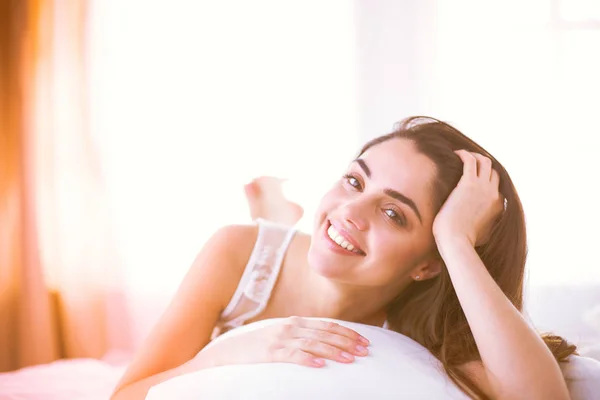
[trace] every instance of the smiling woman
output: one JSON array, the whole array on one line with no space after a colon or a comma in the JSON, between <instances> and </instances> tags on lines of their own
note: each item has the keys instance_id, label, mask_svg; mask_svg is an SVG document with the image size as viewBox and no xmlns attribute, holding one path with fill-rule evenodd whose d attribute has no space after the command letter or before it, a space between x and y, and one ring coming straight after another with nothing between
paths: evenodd
<instances>
[{"instance_id":1,"label":"smiling woman","mask_svg":"<svg viewBox=\"0 0 600 400\"><path fill-rule=\"evenodd\" d=\"M575 348L557 336L541 338L521 315L526 247L524 217L518 195L505 169L484 149L446 123L424 116L404 119L393 131L366 144L357 158L323 196L316 211L312 236L296 232L294 228L259 221L252 226L227 226L215 233L190 269L169 309L159 322L122 379L113 399L144 397L150 387L180 375L219 366L280 362L321 369L328 359L343 364L363 362L373 344L362 326L386 327L413 340L424 352L435 357L447 374L440 382L451 381L471 398L570 398L559 364L573 353ZM271 320L223 337L208 345L215 327L217 334L250 323ZM401 392L407 385L398 385L396 396L414 394ZM376 398L379 388L374 386L365 389ZM334 321L354 321L356 329ZM399 373L396 380L415 378ZM383 362L375 354L372 363ZM427 387L418 396L427 397ZM423 370L423 378L432 376Z\"/></svg>"},{"instance_id":2,"label":"smiling woman","mask_svg":"<svg viewBox=\"0 0 600 400\"><path fill-rule=\"evenodd\" d=\"M340 184L335 186L322 197L317 213L317 225L322 224L321 218L325 219L323 232L327 232L330 225L350 243L361 249L365 259L356 259L355 263L363 266L356 268L355 274L360 275L362 284L382 286L383 282L404 282L401 276L406 273L406 267L414 265L415 259L433 245L431 233L424 226L431 226L434 211L430 203L428 189L435 177L435 164L426 156L418 152L413 141L403 140L391 140L383 146L374 146L364 151L349 167ZM330 278L334 278L336 270L343 275L340 279L352 281L358 277L349 277L348 267L352 264L342 263L319 250L317 241L309 254L309 261L312 267ZM399 263L397 270L374 267ZM372 272L365 276L362 268L371 268ZM370 235L364 236L357 233L369 230ZM392 291L397 292L400 287L394 287Z\"/></svg>"}]
</instances>

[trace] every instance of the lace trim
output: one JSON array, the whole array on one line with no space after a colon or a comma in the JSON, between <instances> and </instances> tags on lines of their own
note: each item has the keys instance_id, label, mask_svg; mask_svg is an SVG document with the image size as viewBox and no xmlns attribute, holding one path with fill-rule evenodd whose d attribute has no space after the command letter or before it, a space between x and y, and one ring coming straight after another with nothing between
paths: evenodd
<instances>
[{"instance_id":1,"label":"lace trim","mask_svg":"<svg viewBox=\"0 0 600 400\"><path fill-rule=\"evenodd\" d=\"M286 251L296 231L295 229L278 225L262 220L258 220L259 230L255 246L236 292L221 316L221 327L228 330L242 325L248 320L259 314L265 309L279 274ZM228 321L228 317L235 312L239 305L249 309Z\"/></svg>"}]
</instances>

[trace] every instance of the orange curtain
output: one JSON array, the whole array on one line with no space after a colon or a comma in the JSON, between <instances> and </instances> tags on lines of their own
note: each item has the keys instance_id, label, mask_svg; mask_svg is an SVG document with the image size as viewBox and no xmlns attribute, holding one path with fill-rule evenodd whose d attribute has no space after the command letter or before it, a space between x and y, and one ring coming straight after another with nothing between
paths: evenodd
<instances>
[{"instance_id":1,"label":"orange curtain","mask_svg":"<svg viewBox=\"0 0 600 400\"><path fill-rule=\"evenodd\" d=\"M30 202L32 194L30 190L31 170L27 162L29 155L26 149L28 125L27 120L27 94L30 84L28 80L34 68L36 44L32 38L38 35L37 24L39 5L34 1L6 1L0 3L0 50L2 54L0 65L0 119L1 127L0 160L0 186L1 190L0 221L0 370L5 371L19 366L49 361L58 356L51 315L50 298L43 284L43 277L37 254L38 245L35 232L35 214Z\"/></svg>"},{"instance_id":2,"label":"orange curtain","mask_svg":"<svg viewBox=\"0 0 600 400\"><path fill-rule=\"evenodd\" d=\"M129 342L126 309L119 279L116 252L110 229L110 217L98 162L89 133L86 52L86 32L87 2L63 0L0 1L0 121L2 129L0 148L0 372L65 357L102 357L112 349L128 349Z\"/></svg>"}]
</instances>

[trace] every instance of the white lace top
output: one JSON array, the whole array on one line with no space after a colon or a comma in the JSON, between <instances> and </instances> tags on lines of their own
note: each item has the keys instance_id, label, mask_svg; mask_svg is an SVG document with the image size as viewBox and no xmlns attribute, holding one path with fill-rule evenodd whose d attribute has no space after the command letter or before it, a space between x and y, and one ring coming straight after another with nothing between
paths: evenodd
<instances>
[{"instance_id":1,"label":"white lace top","mask_svg":"<svg viewBox=\"0 0 600 400\"><path fill-rule=\"evenodd\" d=\"M294 227L285 226L264 220L257 219L258 233L256 242L239 284L231 300L221 315L213 334L214 338L227 331L243 325L247 321L259 315L266 307L279 274L284 257L290 243L296 231Z\"/></svg>"}]
</instances>

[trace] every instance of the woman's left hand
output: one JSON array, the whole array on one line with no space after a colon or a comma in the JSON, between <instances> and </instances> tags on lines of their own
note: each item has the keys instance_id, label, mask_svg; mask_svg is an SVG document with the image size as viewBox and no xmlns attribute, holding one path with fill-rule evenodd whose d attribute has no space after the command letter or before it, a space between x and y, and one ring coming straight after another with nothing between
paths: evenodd
<instances>
[{"instance_id":1,"label":"woman's left hand","mask_svg":"<svg viewBox=\"0 0 600 400\"><path fill-rule=\"evenodd\" d=\"M491 233L494 223L504 208L504 200L499 191L499 175L492 167L492 163L490 159L480 154L469 152L465 150L454 151L463 160L463 174L459 182L446 201L435 218L433 225L433 233L437 242L448 240L465 239L474 247L485 243Z\"/></svg>"}]
</instances>

